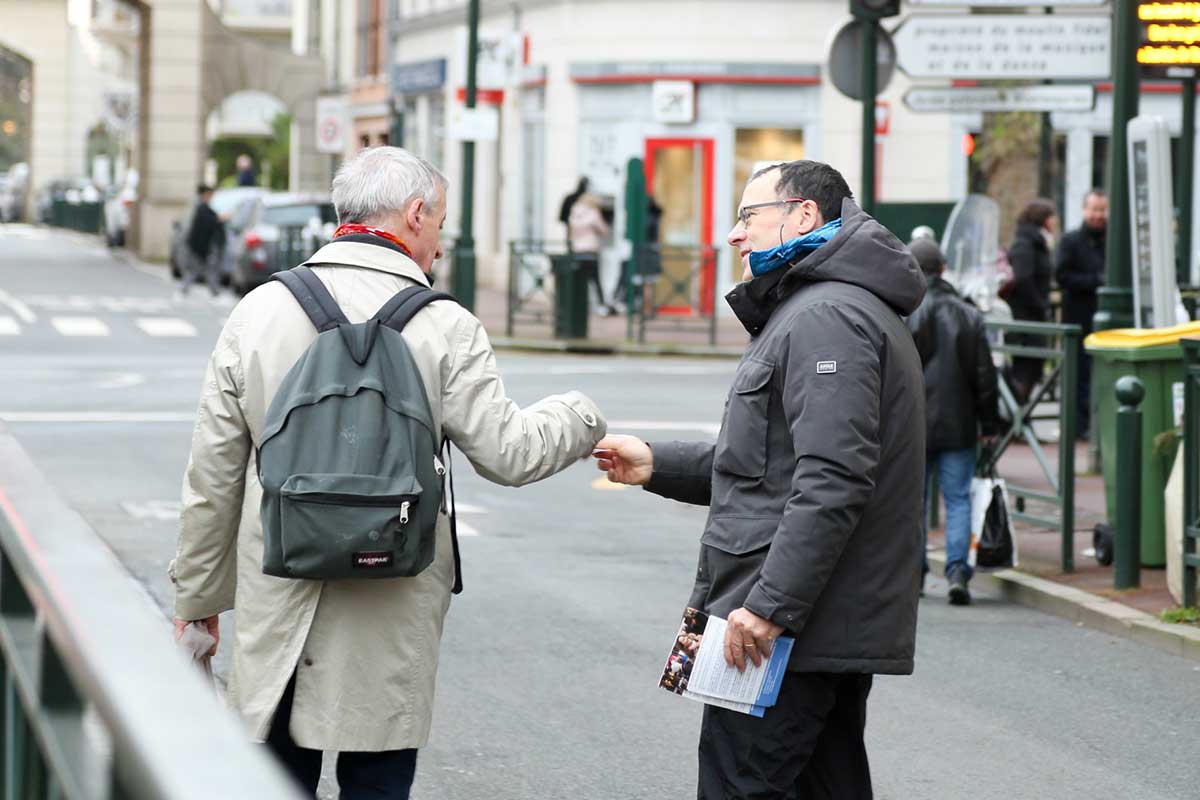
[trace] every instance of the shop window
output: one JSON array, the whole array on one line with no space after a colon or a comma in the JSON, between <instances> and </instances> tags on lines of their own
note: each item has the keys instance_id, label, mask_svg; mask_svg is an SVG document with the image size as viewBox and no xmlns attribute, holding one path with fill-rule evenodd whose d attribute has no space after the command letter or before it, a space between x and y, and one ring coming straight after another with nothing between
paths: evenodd
<instances>
[{"instance_id":1,"label":"shop window","mask_svg":"<svg viewBox=\"0 0 1200 800\"><path fill-rule=\"evenodd\" d=\"M362 134L359 138L359 142L360 148L364 149L370 147L370 134Z\"/></svg>"},{"instance_id":2,"label":"shop window","mask_svg":"<svg viewBox=\"0 0 1200 800\"><path fill-rule=\"evenodd\" d=\"M755 166L765 162L776 162L803 159L806 153L803 131L799 129L767 128L742 128L735 131L734 176L734 194L729 220L718 220L717 228L722 234L730 228L736 220L737 209L740 202L743 189L754 171ZM740 260L734 259L731 276L734 281L741 280L742 267Z\"/></svg>"}]
</instances>

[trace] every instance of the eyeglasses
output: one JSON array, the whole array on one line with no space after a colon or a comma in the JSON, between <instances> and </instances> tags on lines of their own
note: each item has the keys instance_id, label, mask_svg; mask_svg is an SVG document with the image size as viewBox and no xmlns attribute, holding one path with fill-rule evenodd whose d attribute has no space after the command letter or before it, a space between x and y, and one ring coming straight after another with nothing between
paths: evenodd
<instances>
[{"instance_id":1,"label":"eyeglasses","mask_svg":"<svg viewBox=\"0 0 1200 800\"><path fill-rule=\"evenodd\" d=\"M798 203L806 202L806 198L797 197L782 200L753 204L742 207L738 210L737 216L739 221L743 226L747 225L751 215L749 212L755 209Z\"/></svg>"}]
</instances>

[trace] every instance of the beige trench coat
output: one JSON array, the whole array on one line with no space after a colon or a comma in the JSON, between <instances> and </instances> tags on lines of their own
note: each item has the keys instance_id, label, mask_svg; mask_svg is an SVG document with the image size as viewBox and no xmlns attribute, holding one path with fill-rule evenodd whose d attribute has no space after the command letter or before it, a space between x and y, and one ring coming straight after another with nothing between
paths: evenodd
<instances>
[{"instance_id":1,"label":"beige trench coat","mask_svg":"<svg viewBox=\"0 0 1200 800\"><path fill-rule=\"evenodd\" d=\"M440 517L435 562L417 577L386 580L311 581L270 577L262 573L261 493L254 458L267 409L282 379L317 334L285 286L272 281L249 295L232 311L208 364L183 487L180 530L174 572L177 618L198 620L233 608L236 616L229 698L258 740L263 740L290 676L297 674L290 733L301 747L340 751L373 751L422 747L428 740L440 639L454 575L448 519ZM422 373L435 423L484 477L503 485L523 485L551 476L588 454L607 428L593 401L576 392L549 397L523 410L506 396L487 335L477 319L456 303L436 301L418 314L402 333ZM396 251L373 244L335 242L320 249L309 262L352 322L364 321L401 288L428 280L414 262Z\"/></svg>"}]
</instances>

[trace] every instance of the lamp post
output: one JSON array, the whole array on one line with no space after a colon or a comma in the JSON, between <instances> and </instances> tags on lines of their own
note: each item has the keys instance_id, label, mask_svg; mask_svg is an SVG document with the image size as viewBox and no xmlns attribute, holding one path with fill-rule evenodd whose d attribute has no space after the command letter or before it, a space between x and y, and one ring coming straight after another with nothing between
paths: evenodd
<instances>
[{"instance_id":1,"label":"lamp post","mask_svg":"<svg viewBox=\"0 0 1200 800\"><path fill-rule=\"evenodd\" d=\"M476 258L473 234L473 214L475 141L465 139L462 144L462 172L463 182L459 237L455 245L452 274L452 291L459 303L469 310L475 310ZM474 109L476 105L476 84L479 16L479 0L468 0L467 72L465 90L465 108Z\"/></svg>"}]
</instances>

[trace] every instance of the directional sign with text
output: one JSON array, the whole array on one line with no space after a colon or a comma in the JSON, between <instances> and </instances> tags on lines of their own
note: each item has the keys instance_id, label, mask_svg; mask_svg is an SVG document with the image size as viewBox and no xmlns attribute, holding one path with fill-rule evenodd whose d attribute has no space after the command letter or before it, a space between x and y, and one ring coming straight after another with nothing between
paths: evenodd
<instances>
[{"instance_id":1,"label":"directional sign with text","mask_svg":"<svg viewBox=\"0 0 1200 800\"><path fill-rule=\"evenodd\" d=\"M1139 37L1136 59L1141 76L1145 78L1195 78L1200 64L1200 7L1194 2L1139 2L1137 6Z\"/></svg>"},{"instance_id":2,"label":"directional sign with text","mask_svg":"<svg viewBox=\"0 0 1200 800\"><path fill-rule=\"evenodd\" d=\"M1090 112L1095 106L1095 89L1090 85L1048 86L1017 87L976 87L912 88L904 95L903 102L913 112L952 113L1024 111L1047 112Z\"/></svg>"},{"instance_id":3,"label":"directional sign with text","mask_svg":"<svg viewBox=\"0 0 1200 800\"><path fill-rule=\"evenodd\" d=\"M894 34L900 68L913 78L978 79L1067 79L1092 80L1108 78L1110 71L1111 19L1106 15L944 15L914 16L907 19Z\"/></svg>"}]
</instances>

